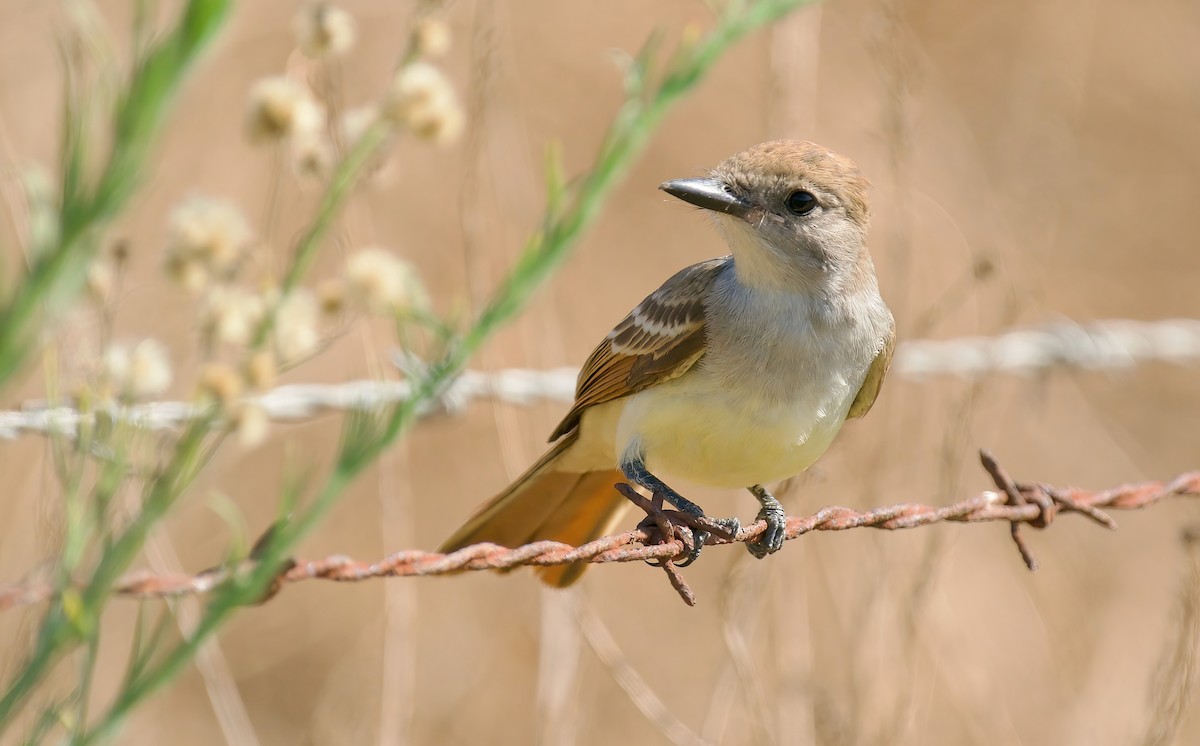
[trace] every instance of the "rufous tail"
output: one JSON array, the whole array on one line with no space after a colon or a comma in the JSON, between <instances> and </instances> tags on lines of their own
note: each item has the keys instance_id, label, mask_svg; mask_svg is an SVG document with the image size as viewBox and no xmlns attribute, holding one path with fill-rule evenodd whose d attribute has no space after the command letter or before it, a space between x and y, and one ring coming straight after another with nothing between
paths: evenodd
<instances>
[{"instance_id":1,"label":"rufous tail","mask_svg":"<svg viewBox=\"0 0 1200 746\"><path fill-rule=\"evenodd\" d=\"M577 546L610 533L628 503L614 488L614 484L625 479L617 469L575 473L556 471L555 464L576 438L573 433L559 440L539 461L507 488L485 504L443 544L439 551L448 552L476 543L490 542L509 547L517 547L534 541L551 540ZM566 587L580 578L588 563L578 562L573 564L535 568L541 580L551 586Z\"/></svg>"}]
</instances>

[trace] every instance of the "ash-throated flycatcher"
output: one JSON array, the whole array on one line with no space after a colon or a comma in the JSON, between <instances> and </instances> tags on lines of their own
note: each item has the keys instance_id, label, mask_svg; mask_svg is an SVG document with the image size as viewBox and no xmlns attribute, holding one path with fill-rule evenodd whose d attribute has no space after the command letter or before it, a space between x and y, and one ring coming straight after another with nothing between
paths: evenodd
<instances>
[{"instance_id":1,"label":"ash-throated flycatcher","mask_svg":"<svg viewBox=\"0 0 1200 746\"><path fill-rule=\"evenodd\" d=\"M578 379L575 403L550 438L554 445L534 466L482 508L443 545L445 552L484 540L511 547L546 538L577 545L609 533L627 503L612 486L623 479L657 492L683 512L703 513L659 478L662 473L717 487L747 487L758 500L768 530L748 548L758 558L779 550L784 539L784 511L763 485L801 473L826 450L846 419L864 416L874 402L889 365L894 344L894 321L879 293L873 264L865 245L868 221L867 181L850 160L809 142L775 141L754 146L729 158L706 177L668 181L663 191L711 212L733 254L683 268L644 300L602 341L585 363ZM544 582L561 587L578 580L587 564L538 568ZM736 532L736 518L721 522ZM690 562L704 542L699 536Z\"/></svg>"}]
</instances>

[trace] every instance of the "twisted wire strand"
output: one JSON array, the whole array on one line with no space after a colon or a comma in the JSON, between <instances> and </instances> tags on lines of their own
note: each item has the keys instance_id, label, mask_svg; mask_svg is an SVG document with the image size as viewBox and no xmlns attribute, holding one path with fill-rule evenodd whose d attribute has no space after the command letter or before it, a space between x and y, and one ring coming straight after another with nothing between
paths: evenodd
<instances>
[{"instance_id":1,"label":"twisted wire strand","mask_svg":"<svg viewBox=\"0 0 1200 746\"><path fill-rule=\"evenodd\" d=\"M993 373L1028 375L1056 368L1095 369L1127 368L1153 361L1185 365L1200 364L1200 319L1173 319L1149 322L1113 320L1079 324L1063 321L988 337L908 341L898 345L890 375L914 379L943 375L977 377ZM246 400L261 408L270 420L281 423L306 420L328 412L378 409L407 399L413 390L407 382L362 380L335 384L301 384L281 386ZM541 401L572 402L578 369L566 367L545 370L511 369L492 372L466 371L424 414L458 413L476 399L490 399L516 405L530 405ZM18 410L0 412L0 438L14 439L26 434L74 437L81 424L90 424L97 416L95 412L82 413L70 406L50 406L43 402L31 402ZM189 402L165 401L126 406L114 405L103 409L104 416L150 430L170 430L202 414L202 408ZM415 362L397 355L397 367L408 370Z\"/></svg>"},{"instance_id":2,"label":"twisted wire strand","mask_svg":"<svg viewBox=\"0 0 1200 746\"><path fill-rule=\"evenodd\" d=\"M644 498L628 489L621 491L649 516L636 530L604 537L577 547L552 541L540 541L513 548L487 543L475 544L448 554L405 549L371 563L338 554L317 560L293 559L279 576L271 596L285 585L308 580L358 582L376 578L445 575L468 571L508 569L523 566L551 566L583 561L599 564L613 562L658 561L666 571L672 584L689 605L695 600L672 561L687 555L690 534L677 530L666 541L651 520L666 518L674 527L702 525L713 532L707 543L717 545L754 541L767 527L761 520L746 526L734 536L718 536L718 528L674 511L661 510L661 501ZM807 516L786 518L786 539L792 540L812 531L837 531L868 527L887 530L910 529L942 522L970 523L1004 521L1015 527L1025 524L1045 528L1059 512L1076 512L1109 529L1117 526L1101 508L1135 511L1171 497L1200 497L1200 471L1185 473L1172 480L1131 483L1100 491L1053 487L1043 483L1012 483L997 465L991 471L1001 489L985 492L943 507L917 503L891 505L860 512L847 507L829 506ZM113 587L116 595L137 600L207 593L244 567L218 567L194 575L139 572L124 577ZM46 582L31 582L0 587L0 611L42 602L52 597L56 590ZM983 453L985 465L995 460Z\"/></svg>"}]
</instances>

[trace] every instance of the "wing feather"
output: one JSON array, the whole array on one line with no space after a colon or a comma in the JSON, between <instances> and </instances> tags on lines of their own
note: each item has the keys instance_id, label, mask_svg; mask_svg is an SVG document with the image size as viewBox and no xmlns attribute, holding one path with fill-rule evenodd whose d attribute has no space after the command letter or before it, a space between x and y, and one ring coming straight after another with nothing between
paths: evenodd
<instances>
[{"instance_id":1,"label":"wing feather","mask_svg":"<svg viewBox=\"0 0 1200 746\"><path fill-rule=\"evenodd\" d=\"M881 348L871 365L860 389L847 414L847 419L860 418L866 415L873 405L881 389L884 378L890 367L896 340L894 321L892 326L884 340Z\"/></svg>"},{"instance_id":2,"label":"wing feather","mask_svg":"<svg viewBox=\"0 0 1200 746\"><path fill-rule=\"evenodd\" d=\"M588 407L624 397L660 382L673 379L692 367L703 356L705 347L705 299L715 279L731 265L730 257L722 257L690 266L674 275L630 312L594 350L585 363L578 378L575 403L551 436L551 442L573 430Z\"/></svg>"}]
</instances>

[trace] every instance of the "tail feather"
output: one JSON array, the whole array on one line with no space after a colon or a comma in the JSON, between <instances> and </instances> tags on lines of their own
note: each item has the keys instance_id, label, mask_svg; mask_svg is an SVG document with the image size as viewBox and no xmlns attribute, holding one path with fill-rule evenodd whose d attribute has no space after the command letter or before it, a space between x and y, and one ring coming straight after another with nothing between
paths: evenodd
<instances>
[{"instance_id":1,"label":"tail feather","mask_svg":"<svg viewBox=\"0 0 1200 746\"><path fill-rule=\"evenodd\" d=\"M624 479L618 470L604 470L584 473L537 532L537 539L545 538L577 546L606 535L612 531L624 510L629 504L614 488L615 483ZM590 563L576 562L571 564L535 568L539 578L549 586L566 587L577 581Z\"/></svg>"},{"instance_id":2,"label":"tail feather","mask_svg":"<svg viewBox=\"0 0 1200 746\"><path fill-rule=\"evenodd\" d=\"M627 502L614 490L613 485L624 477L617 469L580 473L558 472L553 464L575 440L571 434L558 442L533 467L485 505L444 543L440 551L449 552L474 543L487 542L513 547L540 540L553 540L577 546L604 535L611 530ZM552 586L565 587L579 579L588 563L574 563L570 565L537 568L541 580Z\"/></svg>"}]
</instances>

